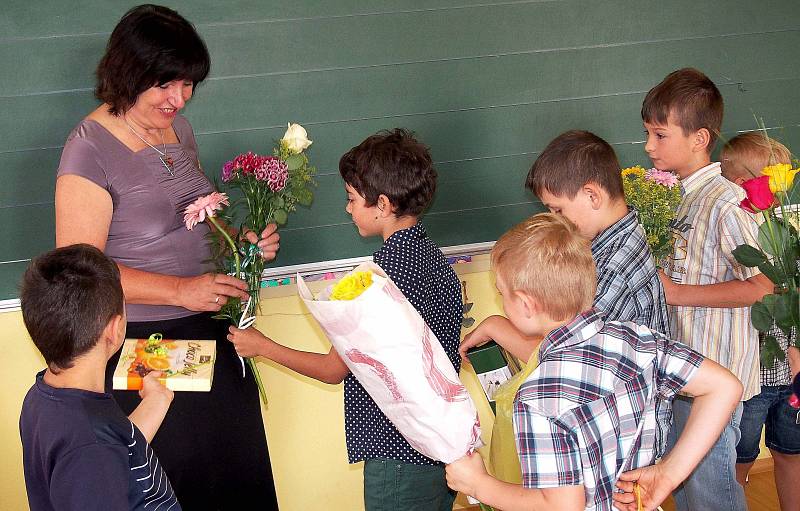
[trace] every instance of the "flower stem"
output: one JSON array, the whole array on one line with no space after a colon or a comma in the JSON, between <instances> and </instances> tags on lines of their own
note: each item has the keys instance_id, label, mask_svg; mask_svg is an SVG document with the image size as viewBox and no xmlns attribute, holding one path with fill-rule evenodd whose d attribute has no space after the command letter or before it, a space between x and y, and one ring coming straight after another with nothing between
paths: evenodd
<instances>
[{"instance_id":1,"label":"flower stem","mask_svg":"<svg viewBox=\"0 0 800 511\"><path fill-rule=\"evenodd\" d=\"M231 249L234 255L235 263L236 277L239 278L241 270L239 254L236 246L234 242L226 230L222 228L216 220L211 215L206 218L214 225L216 229L224 238L227 242Z\"/></svg>"}]
</instances>

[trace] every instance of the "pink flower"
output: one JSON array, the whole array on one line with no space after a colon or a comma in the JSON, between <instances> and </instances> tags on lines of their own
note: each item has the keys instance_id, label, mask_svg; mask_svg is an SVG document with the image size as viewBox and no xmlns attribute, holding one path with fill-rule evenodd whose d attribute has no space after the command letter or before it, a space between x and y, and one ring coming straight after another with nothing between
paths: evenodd
<instances>
[{"instance_id":1,"label":"pink flower","mask_svg":"<svg viewBox=\"0 0 800 511\"><path fill-rule=\"evenodd\" d=\"M192 230L194 226L208 218L214 217L217 210L221 210L223 205L229 205L227 195L223 193L214 192L208 195L198 198L195 202L186 207L184 218L184 222L188 230Z\"/></svg>"},{"instance_id":2,"label":"pink flower","mask_svg":"<svg viewBox=\"0 0 800 511\"><path fill-rule=\"evenodd\" d=\"M667 171L663 171L653 168L646 171L645 174L646 179L661 185L671 188L678 184L678 179L676 175L672 173Z\"/></svg>"},{"instance_id":3,"label":"pink flower","mask_svg":"<svg viewBox=\"0 0 800 511\"><path fill-rule=\"evenodd\" d=\"M284 188L288 177L288 168L285 162L279 158L271 157L264 157L260 167L255 172L256 179L260 181L266 181L271 191L278 192Z\"/></svg>"}]
</instances>

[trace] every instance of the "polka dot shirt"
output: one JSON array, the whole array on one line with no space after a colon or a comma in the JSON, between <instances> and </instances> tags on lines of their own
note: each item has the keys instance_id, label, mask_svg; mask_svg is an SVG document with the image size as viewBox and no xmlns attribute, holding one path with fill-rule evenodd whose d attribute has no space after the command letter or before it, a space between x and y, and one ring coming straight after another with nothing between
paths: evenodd
<instances>
[{"instance_id":1,"label":"polka dot shirt","mask_svg":"<svg viewBox=\"0 0 800 511\"><path fill-rule=\"evenodd\" d=\"M400 230L388 238L380 250L374 253L373 259L388 275L420 314L439 340L457 372L461 368L458 352L462 314L461 288L458 278L438 247L428 237L424 227L418 224L407 229ZM344 384L345 428L349 462L353 463L374 458L387 458L418 465L433 465L439 463L422 455L410 446L379 408L352 374L347 375Z\"/></svg>"}]
</instances>

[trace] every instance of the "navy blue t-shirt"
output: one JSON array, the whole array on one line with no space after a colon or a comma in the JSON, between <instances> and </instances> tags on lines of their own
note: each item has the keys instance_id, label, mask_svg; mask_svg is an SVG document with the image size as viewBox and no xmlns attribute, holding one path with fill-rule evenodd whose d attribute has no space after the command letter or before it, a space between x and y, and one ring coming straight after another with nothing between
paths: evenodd
<instances>
[{"instance_id":1,"label":"navy blue t-shirt","mask_svg":"<svg viewBox=\"0 0 800 511\"><path fill-rule=\"evenodd\" d=\"M459 346L463 304L462 304L460 281L438 247L429 239L423 226L418 224L410 228L401 230L389 236L380 250L374 253L372 260L381 267L419 313L438 339L457 372L460 367ZM352 374L347 374L344 383L345 429L349 463L376 458L387 458L418 465L431 465L439 463L414 450L384 414Z\"/></svg>"},{"instance_id":2,"label":"navy blue t-shirt","mask_svg":"<svg viewBox=\"0 0 800 511\"><path fill-rule=\"evenodd\" d=\"M177 511L181 509L166 475L142 433L123 413L110 394L67 388L54 388L44 383L42 370L25 398L20 419L20 430L23 447L24 474L31 511L71 510L136 511Z\"/></svg>"}]
</instances>

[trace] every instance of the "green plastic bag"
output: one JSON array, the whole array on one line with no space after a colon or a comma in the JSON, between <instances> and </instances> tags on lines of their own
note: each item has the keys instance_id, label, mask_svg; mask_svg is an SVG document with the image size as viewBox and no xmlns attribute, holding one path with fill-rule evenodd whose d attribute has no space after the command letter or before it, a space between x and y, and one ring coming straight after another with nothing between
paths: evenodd
<instances>
[{"instance_id":1,"label":"green plastic bag","mask_svg":"<svg viewBox=\"0 0 800 511\"><path fill-rule=\"evenodd\" d=\"M513 426L513 402L517 392L522 384L539 364L537 346L526 365L511 378L496 389L494 396L496 411L496 415L493 427L489 451L489 463L490 469L495 478L509 483L522 484L521 470L516 445Z\"/></svg>"}]
</instances>

